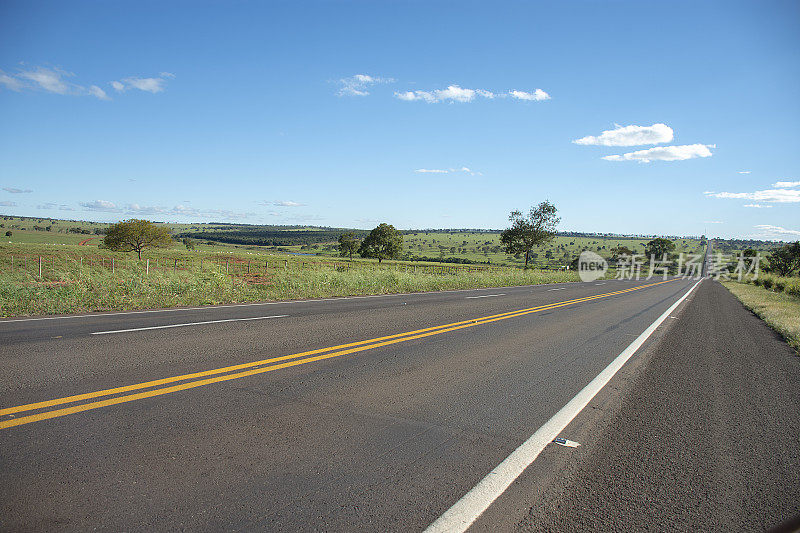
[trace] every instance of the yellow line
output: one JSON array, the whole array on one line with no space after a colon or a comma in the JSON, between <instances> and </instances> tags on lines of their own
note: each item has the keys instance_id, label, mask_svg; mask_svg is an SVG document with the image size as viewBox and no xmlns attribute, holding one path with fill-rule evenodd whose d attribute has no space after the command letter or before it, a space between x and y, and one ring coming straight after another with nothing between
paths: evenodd
<instances>
[{"instance_id":1,"label":"yellow line","mask_svg":"<svg viewBox=\"0 0 800 533\"><path fill-rule=\"evenodd\" d=\"M296 360L222 376L215 377L89 403L35 414L0 422L0 429L7 428L93 409L170 393L211 384L268 372L368 350L379 347L440 334L447 332L583 302L608 297L674 281L674 279L612 292L494 315L351 343L211 370L178 376L41 402L23 405L0 410L0 415L9 414L26 411L119 393L248 368L290 359ZM331 351L340 350L330 353L302 359L297 358Z\"/></svg>"}]
</instances>

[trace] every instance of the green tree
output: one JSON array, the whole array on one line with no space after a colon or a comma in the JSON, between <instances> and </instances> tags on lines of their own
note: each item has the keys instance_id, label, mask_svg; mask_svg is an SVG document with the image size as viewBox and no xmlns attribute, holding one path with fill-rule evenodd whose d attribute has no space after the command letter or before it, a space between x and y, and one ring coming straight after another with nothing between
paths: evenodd
<instances>
[{"instance_id":1,"label":"green tree","mask_svg":"<svg viewBox=\"0 0 800 533\"><path fill-rule=\"evenodd\" d=\"M183 238L182 241L187 250L193 251L196 248L194 240L193 240L189 238Z\"/></svg>"},{"instance_id":2,"label":"green tree","mask_svg":"<svg viewBox=\"0 0 800 533\"><path fill-rule=\"evenodd\" d=\"M12 230L11 232L10 230L5 232L5 236L10 237L12 236Z\"/></svg>"},{"instance_id":3,"label":"green tree","mask_svg":"<svg viewBox=\"0 0 800 533\"><path fill-rule=\"evenodd\" d=\"M147 220L131 219L111 225L108 229L103 242L105 246L112 250L119 251L136 251L140 260L143 249L151 247L164 247L169 245L172 241L169 231L166 227L155 224Z\"/></svg>"},{"instance_id":4,"label":"green tree","mask_svg":"<svg viewBox=\"0 0 800 533\"><path fill-rule=\"evenodd\" d=\"M800 268L800 241L788 244L780 248L773 250L768 257L769 265L769 270L776 273L781 276L790 276L794 270Z\"/></svg>"},{"instance_id":5,"label":"green tree","mask_svg":"<svg viewBox=\"0 0 800 533\"><path fill-rule=\"evenodd\" d=\"M339 236L338 243L339 253L341 257L348 256L352 259L353 254L358 252L361 242L354 232L348 232Z\"/></svg>"},{"instance_id":6,"label":"green tree","mask_svg":"<svg viewBox=\"0 0 800 533\"><path fill-rule=\"evenodd\" d=\"M364 239L360 246L359 253L362 257L369 258L377 258L379 263L384 259L397 258L402 250L403 242L403 235L391 225L382 223L371 231L369 235Z\"/></svg>"},{"instance_id":7,"label":"green tree","mask_svg":"<svg viewBox=\"0 0 800 533\"><path fill-rule=\"evenodd\" d=\"M672 241L664 238L657 238L648 242L645 248L645 253L648 258L654 256L658 259L660 259L666 254L668 255L675 250L676 246Z\"/></svg>"},{"instance_id":8,"label":"green tree","mask_svg":"<svg viewBox=\"0 0 800 533\"><path fill-rule=\"evenodd\" d=\"M506 252L510 254L525 253L525 267L527 268L531 251L533 247L541 245L555 238L555 230L561 219L557 216L557 208L548 201L543 201L536 208L531 208L527 218L519 211L512 211L509 216L512 225L501 233L500 240L504 247Z\"/></svg>"}]
</instances>

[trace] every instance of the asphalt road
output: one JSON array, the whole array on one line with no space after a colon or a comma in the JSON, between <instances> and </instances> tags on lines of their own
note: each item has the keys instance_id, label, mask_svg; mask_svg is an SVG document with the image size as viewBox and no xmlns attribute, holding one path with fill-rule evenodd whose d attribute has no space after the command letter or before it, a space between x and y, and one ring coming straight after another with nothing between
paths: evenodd
<instances>
[{"instance_id":1,"label":"asphalt road","mask_svg":"<svg viewBox=\"0 0 800 533\"><path fill-rule=\"evenodd\" d=\"M687 280L641 280L509 288L55 318L0 321L0 528L7 530L165 530L396 531L424 530L553 416L695 283ZM698 337L708 346L740 323L725 324L719 338L703 335L708 323L685 319L714 284L705 280L652 336L637 354L567 429L582 447L549 446L528 470L473 526L489 530L581 525L585 515L558 514L554 489L581 479L575 459L599 448L586 438L606 439L618 410L641 383L636 376L657 364L659 347L689 345ZM755 413L781 408L798 421L796 396L751 395L758 381L733 398L758 401L737 424L747 424ZM759 523L788 514L792 503L778 497ZM780 490L780 482L796 481L791 471L775 469L766 494ZM669 507L659 516L680 530L687 511L680 507L671 523ZM778 446L797 449L797 422L777 434L795 438ZM788 359L777 378L796 379L797 361ZM599 523L624 528L625 516L607 512ZM739 477L739 486L761 472L761 463ZM732 368L725 376L733 390L740 379ZM797 455L784 451L780 458L797 467ZM706 374L696 374L688 386L702 386ZM687 393L676 384L669 391L669 399ZM642 394L668 394L651 385ZM691 467L714 458L703 454ZM758 438L755 431L735 442ZM698 416L699 406L681 416ZM682 471L680 462L664 474ZM742 350L742 342L725 346ZM602 445L613 454L613 442Z\"/></svg>"}]
</instances>

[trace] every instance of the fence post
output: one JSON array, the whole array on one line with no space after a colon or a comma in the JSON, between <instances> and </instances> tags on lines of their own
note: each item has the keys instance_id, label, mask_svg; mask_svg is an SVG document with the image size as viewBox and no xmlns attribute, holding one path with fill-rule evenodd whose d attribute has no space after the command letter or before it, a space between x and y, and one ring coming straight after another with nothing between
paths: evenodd
<instances>
[{"instance_id":1,"label":"fence post","mask_svg":"<svg viewBox=\"0 0 800 533\"><path fill-rule=\"evenodd\" d=\"M11 256L11 273L13 273L14 269L14 259L12 254Z\"/></svg>"},{"instance_id":2,"label":"fence post","mask_svg":"<svg viewBox=\"0 0 800 533\"><path fill-rule=\"evenodd\" d=\"M172 271L176 272L177 270L177 261L178 263L177 257L174 261L174 270Z\"/></svg>"},{"instance_id":3,"label":"fence post","mask_svg":"<svg viewBox=\"0 0 800 533\"><path fill-rule=\"evenodd\" d=\"M115 271L115 263L114 258L111 258L111 265L112 275Z\"/></svg>"},{"instance_id":4,"label":"fence post","mask_svg":"<svg viewBox=\"0 0 800 533\"><path fill-rule=\"evenodd\" d=\"M202 273L203 269L203 259L201 256L200 265L200 270Z\"/></svg>"},{"instance_id":5,"label":"fence post","mask_svg":"<svg viewBox=\"0 0 800 533\"><path fill-rule=\"evenodd\" d=\"M249 275L250 271L250 262L248 259L247 268L247 272Z\"/></svg>"},{"instance_id":6,"label":"fence post","mask_svg":"<svg viewBox=\"0 0 800 533\"><path fill-rule=\"evenodd\" d=\"M39 275L40 279L42 275L42 260L40 255L38 258Z\"/></svg>"},{"instance_id":7,"label":"fence post","mask_svg":"<svg viewBox=\"0 0 800 533\"><path fill-rule=\"evenodd\" d=\"M146 259L146 275L149 275L149 259L150 258Z\"/></svg>"},{"instance_id":8,"label":"fence post","mask_svg":"<svg viewBox=\"0 0 800 533\"><path fill-rule=\"evenodd\" d=\"M226 275L228 274L229 270L229 261L230 260L226 259Z\"/></svg>"},{"instance_id":9,"label":"fence post","mask_svg":"<svg viewBox=\"0 0 800 533\"><path fill-rule=\"evenodd\" d=\"M288 260L284 260L284 268L285 270L288 269Z\"/></svg>"}]
</instances>

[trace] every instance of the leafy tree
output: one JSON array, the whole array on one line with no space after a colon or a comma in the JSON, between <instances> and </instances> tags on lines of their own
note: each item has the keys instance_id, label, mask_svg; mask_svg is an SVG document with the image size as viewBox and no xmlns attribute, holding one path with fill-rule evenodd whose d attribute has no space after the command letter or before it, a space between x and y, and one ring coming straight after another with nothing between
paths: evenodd
<instances>
[{"instance_id":1,"label":"leafy tree","mask_svg":"<svg viewBox=\"0 0 800 533\"><path fill-rule=\"evenodd\" d=\"M613 259L618 259L621 257L626 256L630 257L635 253L627 247L622 245L620 245L611 249Z\"/></svg>"},{"instance_id":2,"label":"leafy tree","mask_svg":"<svg viewBox=\"0 0 800 533\"><path fill-rule=\"evenodd\" d=\"M403 242L403 235L391 225L382 223L371 231L369 235L364 239L360 246L359 253L362 257L369 258L377 258L379 263L384 259L397 258L402 250Z\"/></svg>"},{"instance_id":3,"label":"leafy tree","mask_svg":"<svg viewBox=\"0 0 800 533\"><path fill-rule=\"evenodd\" d=\"M5 232L5 236L10 237L12 236L12 230L11 232L10 230Z\"/></svg>"},{"instance_id":4,"label":"leafy tree","mask_svg":"<svg viewBox=\"0 0 800 533\"><path fill-rule=\"evenodd\" d=\"M186 249L191 251L195 250L195 244L193 240L189 238L184 238L183 237L182 242L186 248Z\"/></svg>"},{"instance_id":5,"label":"leafy tree","mask_svg":"<svg viewBox=\"0 0 800 533\"><path fill-rule=\"evenodd\" d=\"M525 265L527 269L530 253L533 247L541 245L555 238L555 230L561 219L557 216L557 208L548 201L543 201L536 207L531 209L527 217L517 210L511 212L509 216L512 225L501 233L500 240L505 248L506 252L510 254L525 253Z\"/></svg>"},{"instance_id":6,"label":"leafy tree","mask_svg":"<svg viewBox=\"0 0 800 533\"><path fill-rule=\"evenodd\" d=\"M676 246L672 241L664 238L657 238L648 242L645 248L645 255L649 257L655 256L657 260L662 258L664 254L668 254L675 250Z\"/></svg>"},{"instance_id":7,"label":"leafy tree","mask_svg":"<svg viewBox=\"0 0 800 533\"><path fill-rule=\"evenodd\" d=\"M352 259L353 254L358 252L361 243L360 241L354 232L348 232L339 236L338 241L339 253L341 257L348 256Z\"/></svg>"},{"instance_id":8,"label":"leafy tree","mask_svg":"<svg viewBox=\"0 0 800 533\"><path fill-rule=\"evenodd\" d=\"M775 250L768 256L769 264L769 270L776 273L781 276L790 276L794 270L800 268L800 241L792 243L787 244Z\"/></svg>"},{"instance_id":9,"label":"leafy tree","mask_svg":"<svg viewBox=\"0 0 800 533\"><path fill-rule=\"evenodd\" d=\"M166 227L154 224L149 220L131 219L110 225L103 241L104 245L110 249L117 251L136 251L140 260L142 251L149 247L164 247L169 245L172 241L169 231Z\"/></svg>"}]
</instances>

